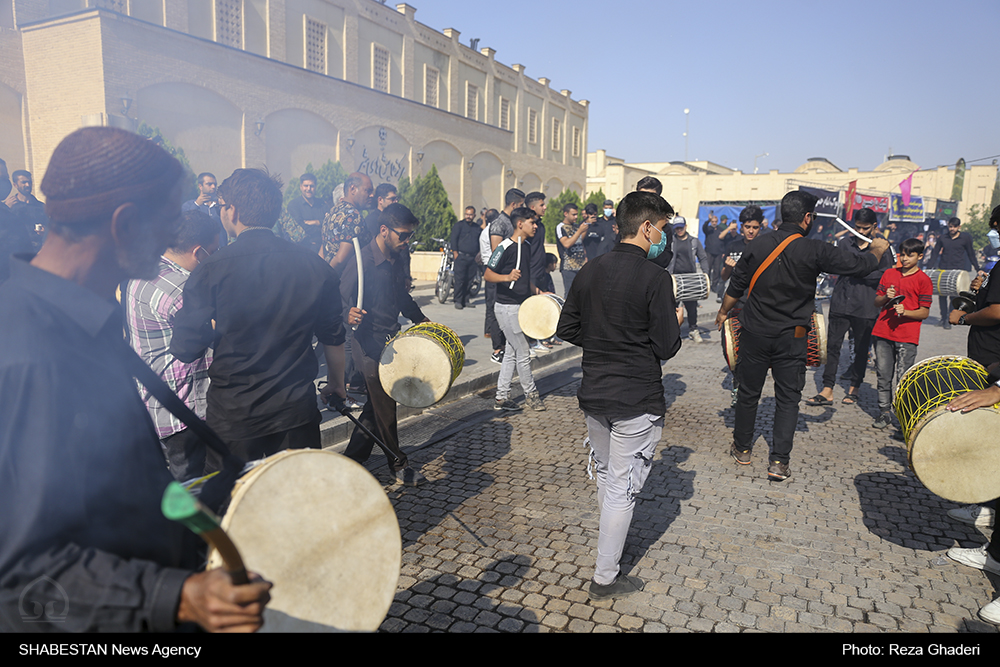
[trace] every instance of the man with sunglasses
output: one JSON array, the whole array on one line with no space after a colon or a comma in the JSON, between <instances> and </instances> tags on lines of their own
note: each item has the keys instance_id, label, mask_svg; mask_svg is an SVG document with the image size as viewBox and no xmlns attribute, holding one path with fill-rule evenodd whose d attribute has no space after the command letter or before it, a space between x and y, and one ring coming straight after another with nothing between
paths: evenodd
<instances>
[{"instance_id":1,"label":"man with sunglasses","mask_svg":"<svg viewBox=\"0 0 1000 667\"><path fill-rule=\"evenodd\" d=\"M183 305L183 289L191 272L219 248L219 221L200 209L183 212L176 242L160 258L158 277L151 280L135 279L128 282L122 300L126 310L126 328L128 341L135 351L200 418L205 418L212 350L208 349L192 363L181 362L169 352L174 326L174 318ZM180 481L186 481L221 468L221 462L213 455L212 462L206 469L208 452L205 443L143 387L140 391L155 426L166 456L169 470Z\"/></svg>"},{"instance_id":2,"label":"man with sunglasses","mask_svg":"<svg viewBox=\"0 0 1000 667\"><path fill-rule=\"evenodd\" d=\"M346 262L341 278L341 292L348 326L356 327L352 352L355 366L362 371L367 387L368 399L358 421L378 437L394 455L395 460L387 461L394 479L408 486L418 486L425 478L410 466L399 446L395 400L384 391L379 376L379 360L386 344L401 328L398 321L400 312L414 323L429 321L417 305L407 289L402 257L406 253L418 221L406 206L396 203L388 206L381 212L380 227L374 239L361 249L360 258L364 280L363 301L361 314L356 309L346 310L357 303L358 283L357 256L351 255ZM356 427L344 454L363 464L370 456L375 442L366 434Z\"/></svg>"}]
</instances>

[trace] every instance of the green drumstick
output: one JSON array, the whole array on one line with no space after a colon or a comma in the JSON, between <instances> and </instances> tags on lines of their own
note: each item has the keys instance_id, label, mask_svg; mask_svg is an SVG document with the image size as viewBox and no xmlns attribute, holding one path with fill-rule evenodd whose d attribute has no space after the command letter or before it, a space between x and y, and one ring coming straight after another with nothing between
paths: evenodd
<instances>
[{"instance_id":1,"label":"green drumstick","mask_svg":"<svg viewBox=\"0 0 1000 667\"><path fill-rule=\"evenodd\" d=\"M219 552L234 584L239 585L248 583L247 573L239 551L220 525L219 519L193 496L177 481L170 483L165 490L161 505L162 512L166 518L182 523Z\"/></svg>"}]
</instances>

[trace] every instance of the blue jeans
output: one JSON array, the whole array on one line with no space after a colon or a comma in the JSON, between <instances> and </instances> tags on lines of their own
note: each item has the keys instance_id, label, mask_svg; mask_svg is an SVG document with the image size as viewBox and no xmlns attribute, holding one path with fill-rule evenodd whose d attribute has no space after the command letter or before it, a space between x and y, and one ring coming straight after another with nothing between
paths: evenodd
<instances>
[{"instance_id":1,"label":"blue jeans","mask_svg":"<svg viewBox=\"0 0 1000 667\"><path fill-rule=\"evenodd\" d=\"M876 366L878 381L878 400L880 413L889 412L892 404L894 379L896 383L914 363L918 344L897 342L878 337L873 337L876 357Z\"/></svg>"}]
</instances>

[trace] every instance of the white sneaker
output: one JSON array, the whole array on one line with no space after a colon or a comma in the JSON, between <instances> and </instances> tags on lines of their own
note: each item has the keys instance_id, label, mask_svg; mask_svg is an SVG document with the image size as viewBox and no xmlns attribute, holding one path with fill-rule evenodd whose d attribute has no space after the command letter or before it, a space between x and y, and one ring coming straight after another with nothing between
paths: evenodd
<instances>
[{"instance_id":1,"label":"white sneaker","mask_svg":"<svg viewBox=\"0 0 1000 667\"><path fill-rule=\"evenodd\" d=\"M977 505L970 505L950 510L947 513L950 518L969 525L980 527L991 527L994 522L994 509Z\"/></svg>"},{"instance_id":2,"label":"white sneaker","mask_svg":"<svg viewBox=\"0 0 1000 667\"><path fill-rule=\"evenodd\" d=\"M1000 574L1000 565L987 551L987 544L977 548L962 548L954 547L948 550L947 556L953 560L964 565L996 574ZM1000 605L997 610L1000 611Z\"/></svg>"},{"instance_id":3,"label":"white sneaker","mask_svg":"<svg viewBox=\"0 0 1000 667\"><path fill-rule=\"evenodd\" d=\"M995 624L1000 624L1000 599L997 599L982 608L979 613L980 618L988 622Z\"/></svg>"}]
</instances>

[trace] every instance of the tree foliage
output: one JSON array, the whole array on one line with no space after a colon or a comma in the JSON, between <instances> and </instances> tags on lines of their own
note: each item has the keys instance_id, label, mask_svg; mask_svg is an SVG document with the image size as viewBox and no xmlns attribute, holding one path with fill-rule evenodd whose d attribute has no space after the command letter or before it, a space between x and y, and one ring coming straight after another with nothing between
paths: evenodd
<instances>
[{"instance_id":1,"label":"tree foliage","mask_svg":"<svg viewBox=\"0 0 1000 667\"><path fill-rule=\"evenodd\" d=\"M321 197L329 201L333 191L337 186L345 182L348 174L338 161L329 160L318 169L314 169L310 162L303 173L313 173L317 179L316 196ZM283 196L283 206L285 207L300 194L300 180L298 175L289 179L285 188ZM335 202L330 201L331 207Z\"/></svg>"},{"instance_id":2,"label":"tree foliage","mask_svg":"<svg viewBox=\"0 0 1000 667\"><path fill-rule=\"evenodd\" d=\"M198 197L197 177L190 165L183 148L174 145L163 136L159 128L150 126L145 123L140 123L137 132L140 136L145 137L162 148L181 163L183 170L183 201L194 199Z\"/></svg>"},{"instance_id":3,"label":"tree foliage","mask_svg":"<svg viewBox=\"0 0 1000 667\"><path fill-rule=\"evenodd\" d=\"M599 213L602 211L604 202L608 197L603 193L603 189L599 189L598 191L594 192L583 202L583 206L593 203L597 206Z\"/></svg>"},{"instance_id":4,"label":"tree foliage","mask_svg":"<svg viewBox=\"0 0 1000 667\"><path fill-rule=\"evenodd\" d=\"M557 243L556 230L556 226L562 222L564 217L562 210L565 205L572 203L582 210L583 206L580 197L575 191L566 189L554 198L547 200L547 208L542 220L545 226L546 243L554 244Z\"/></svg>"},{"instance_id":5,"label":"tree foliage","mask_svg":"<svg viewBox=\"0 0 1000 667\"><path fill-rule=\"evenodd\" d=\"M963 221L962 227L962 231L968 232L972 237L974 249L978 250L988 244L987 234L989 230L988 222L991 214L991 210L986 204L975 204L970 207L970 214L968 220Z\"/></svg>"},{"instance_id":6,"label":"tree foliage","mask_svg":"<svg viewBox=\"0 0 1000 667\"><path fill-rule=\"evenodd\" d=\"M457 219L435 165L433 165L428 173L417 177L412 183L406 178L402 178L397 188L400 203L408 207L420 222L414 237L415 242L425 244L432 238L448 238Z\"/></svg>"}]
</instances>

